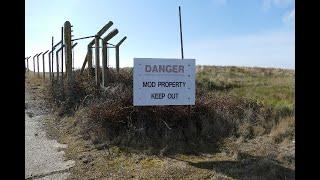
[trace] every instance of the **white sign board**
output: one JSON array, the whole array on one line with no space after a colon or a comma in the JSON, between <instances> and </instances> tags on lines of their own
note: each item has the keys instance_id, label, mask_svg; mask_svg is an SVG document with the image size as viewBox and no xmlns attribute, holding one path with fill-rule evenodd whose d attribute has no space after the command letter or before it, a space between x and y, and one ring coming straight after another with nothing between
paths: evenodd
<instances>
[{"instance_id":1,"label":"white sign board","mask_svg":"<svg viewBox=\"0 0 320 180\"><path fill-rule=\"evenodd\" d=\"M133 106L171 105L195 105L195 59L171 59L149 58L134 58L133 86Z\"/></svg>"}]
</instances>

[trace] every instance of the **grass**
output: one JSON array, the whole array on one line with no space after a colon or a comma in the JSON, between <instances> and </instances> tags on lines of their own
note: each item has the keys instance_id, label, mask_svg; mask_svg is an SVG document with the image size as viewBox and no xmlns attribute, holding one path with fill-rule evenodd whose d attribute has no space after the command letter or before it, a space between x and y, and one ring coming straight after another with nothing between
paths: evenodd
<instances>
[{"instance_id":1,"label":"grass","mask_svg":"<svg viewBox=\"0 0 320 180\"><path fill-rule=\"evenodd\" d=\"M230 95L239 98L244 98L259 102L266 108L271 108L272 110L279 118L287 116L292 116L294 113L294 96L295 78L293 70L263 68L250 68L242 67L244 68L230 67L211 67L205 66L202 71L200 69L197 74L197 86L202 88L207 92L221 96Z\"/></svg>"},{"instance_id":2,"label":"grass","mask_svg":"<svg viewBox=\"0 0 320 180\"><path fill-rule=\"evenodd\" d=\"M149 150L153 153L160 153L164 149L169 152L188 152L215 151L215 144L225 137L232 136L250 138L267 134L284 118L294 116L294 71L278 69L225 67L206 66L202 69L198 68L196 80L196 105L191 108L191 120L186 106L166 106L132 107L132 69L121 69L120 74L116 73L114 69L110 69L109 75L110 79L108 88L102 92L94 83L94 79L84 75L80 75L79 71L75 71L75 81L68 94L62 91L61 82L54 82L52 86L47 83L49 104L56 104L57 110L61 116L71 116L80 117L76 125L84 139L89 139L94 144L106 142L123 147L130 147L142 150ZM65 81L63 89L67 89ZM84 112L80 110L86 108Z\"/></svg>"},{"instance_id":3,"label":"grass","mask_svg":"<svg viewBox=\"0 0 320 180\"><path fill-rule=\"evenodd\" d=\"M290 70L276 69L252 68L221 67L205 67L204 70L197 73L197 85L205 89L214 93L226 94L230 94L239 97L244 97L257 100L263 103L264 105L269 106L274 108L286 106L292 110L294 109L294 88L295 84L294 77L294 71Z\"/></svg>"},{"instance_id":4,"label":"grass","mask_svg":"<svg viewBox=\"0 0 320 180\"><path fill-rule=\"evenodd\" d=\"M245 167L247 163L231 159L232 155L220 153L226 147L235 150L248 147L247 153L256 156L247 160L252 162L253 176L261 177L261 168L273 168L275 173L269 175L276 180L281 170L290 176L291 171L275 164L266 162L264 156L283 144L282 142L290 142L294 137L294 89L295 83L293 70L258 68L205 66L203 68L197 67L196 88L196 105L192 107L190 121L186 106L132 107L132 68L122 69L118 76L112 68L110 74L111 80L107 89L102 91L95 87L94 80L76 72L76 79L75 84L72 88L72 94L61 96L58 83L55 89L47 83L47 100L59 113L59 121L51 119L49 125L55 134L60 134L58 139L70 145L65 155L69 158L78 160L73 172L76 178L103 177L116 177L125 179L136 178L180 178L190 177L197 179L216 177L228 179L247 177ZM109 142L110 152L95 150L94 145ZM94 160L88 164L82 163L78 156L88 154L92 155ZM27 80L30 84L41 84L40 80L30 75ZM267 140L270 135L272 142L262 141L256 144L256 138L262 137ZM180 162L174 161L168 157L178 158ZM211 159L200 154L211 154ZM243 139L238 145L238 139ZM213 173L211 167L216 168ZM263 172L263 176L269 174Z\"/></svg>"},{"instance_id":5,"label":"grass","mask_svg":"<svg viewBox=\"0 0 320 180\"><path fill-rule=\"evenodd\" d=\"M294 137L294 130L295 122L293 117L286 117L275 126L273 128L270 133L270 134L274 141L278 143L284 141L285 138L289 138L290 141L292 141Z\"/></svg>"}]
</instances>

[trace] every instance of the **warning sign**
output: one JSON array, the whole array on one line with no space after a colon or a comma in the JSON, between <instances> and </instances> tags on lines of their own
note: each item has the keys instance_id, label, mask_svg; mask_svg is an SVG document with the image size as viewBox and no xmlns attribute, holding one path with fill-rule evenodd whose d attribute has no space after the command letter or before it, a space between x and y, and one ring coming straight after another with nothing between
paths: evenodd
<instances>
[{"instance_id":1,"label":"warning sign","mask_svg":"<svg viewBox=\"0 0 320 180\"><path fill-rule=\"evenodd\" d=\"M171 105L195 105L195 59L171 59L149 58L134 58L133 91L133 106Z\"/></svg>"}]
</instances>

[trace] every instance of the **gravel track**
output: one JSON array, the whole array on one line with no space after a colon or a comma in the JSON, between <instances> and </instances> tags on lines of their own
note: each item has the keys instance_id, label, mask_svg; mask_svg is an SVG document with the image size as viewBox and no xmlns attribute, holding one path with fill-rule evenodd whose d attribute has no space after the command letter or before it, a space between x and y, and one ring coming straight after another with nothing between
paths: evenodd
<instances>
[{"instance_id":1,"label":"gravel track","mask_svg":"<svg viewBox=\"0 0 320 180\"><path fill-rule=\"evenodd\" d=\"M65 151L58 151L59 149L68 147L66 146L68 145L60 144L55 140L52 140L47 137L45 132L42 127L42 121L46 116L50 116L47 111L43 107L40 102L40 100L35 100L31 88L26 87L25 92L25 106L26 104L25 113L25 179L67 179L70 173L67 171L74 165L74 161L65 161L63 156Z\"/></svg>"}]
</instances>

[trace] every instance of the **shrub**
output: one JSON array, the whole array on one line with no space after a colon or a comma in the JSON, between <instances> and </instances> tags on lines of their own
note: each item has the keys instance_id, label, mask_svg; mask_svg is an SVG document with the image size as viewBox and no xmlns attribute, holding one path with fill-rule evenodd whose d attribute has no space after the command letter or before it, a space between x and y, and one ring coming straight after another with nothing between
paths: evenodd
<instances>
[{"instance_id":1,"label":"shrub","mask_svg":"<svg viewBox=\"0 0 320 180\"><path fill-rule=\"evenodd\" d=\"M122 89L115 90L118 92L127 92L123 93L114 94L111 100L89 107L88 123L100 124L98 127L106 130L105 138L109 143L121 146L146 149L151 148L156 151L158 151L168 146L173 152L189 152L214 151L217 142L222 138L229 136L245 136L241 131L241 125L245 123L252 124L252 126L256 124L261 124L260 129L253 129L250 133L250 138L265 132L263 126L266 121L263 107L257 103L228 96L203 95L196 100L196 105L191 108L190 115L187 106L164 106L132 107L132 89L122 85ZM262 120L257 123L255 119ZM251 109L250 114L247 109Z\"/></svg>"},{"instance_id":2,"label":"shrub","mask_svg":"<svg viewBox=\"0 0 320 180\"><path fill-rule=\"evenodd\" d=\"M50 87L50 97L62 110L61 114L71 114L79 109L86 109L77 116L77 126L81 129L79 132L83 138L89 139L95 144L101 143L106 141L111 144L139 149L150 149L154 152L159 152L163 149L167 149L168 152L196 152L215 151L218 142L223 138L231 136L250 138L269 133L275 125L279 123L279 119L292 115L291 109L284 106L278 107L266 106L260 101L256 99L243 97L226 93L215 93L218 91L241 87L237 81L212 81L203 75L205 71L199 73L200 79L197 79L196 96L196 104L189 110L187 106L164 106L132 107L133 98L132 85L132 69L121 69L118 74L115 69L109 68L109 76L108 87L103 90L95 86L94 80L85 75L80 75L79 71L75 71L75 82L68 93L62 93L61 88L65 87L56 82ZM233 67L229 69L233 73L242 72ZM249 70L243 70L243 72L249 73ZM213 71L211 68L206 71Z\"/></svg>"}]
</instances>

